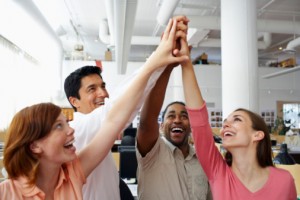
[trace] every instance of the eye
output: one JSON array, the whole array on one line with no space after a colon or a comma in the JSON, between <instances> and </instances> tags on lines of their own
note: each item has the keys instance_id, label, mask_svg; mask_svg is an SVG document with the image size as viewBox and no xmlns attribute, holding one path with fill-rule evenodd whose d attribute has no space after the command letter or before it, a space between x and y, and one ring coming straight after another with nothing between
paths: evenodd
<instances>
[{"instance_id":1,"label":"eye","mask_svg":"<svg viewBox=\"0 0 300 200\"><path fill-rule=\"evenodd\" d=\"M181 118L185 120L189 119L188 115L182 115Z\"/></svg>"},{"instance_id":2,"label":"eye","mask_svg":"<svg viewBox=\"0 0 300 200\"><path fill-rule=\"evenodd\" d=\"M57 123L59 124L56 124L55 128L59 129L63 128L63 124L61 123Z\"/></svg>"},{"instance_id":3,"label":"eye","mask_svg":"<svg viewBox=\"0 0 300 200\"><path fill-rule=\"evenodd\" d=\"M234 118L234 121L243 121L239 118Z\"/></svg>"},{"instance_id":4,"label":"eye","mask_svg":"<svg viewBox=\"0 0 300 200\"><path fill-rule=\"evenodd\" d=\"M168 115L167 117L168 119L172 119L175 118L175 115Z\"/></svg>"},{"instance_id":5,"label":"eye","mask_svg":"<svg viewBox=\"0 0 300 200\"><path fill-rule=\"evenodd\" d=\"M92 92L96 89L94 87L90 87L88 90L88 92Z\"/></svg>"}]
</instances>

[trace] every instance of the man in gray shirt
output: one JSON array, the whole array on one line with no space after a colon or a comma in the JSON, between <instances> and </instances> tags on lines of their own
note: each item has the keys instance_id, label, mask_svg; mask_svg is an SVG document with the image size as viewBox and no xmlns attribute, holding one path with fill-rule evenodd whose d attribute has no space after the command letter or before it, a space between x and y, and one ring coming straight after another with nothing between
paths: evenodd
<instances>
[{"instance_id":1,"label":"man in gray shirt","mask_svg":"<svg viewBox=\"0 0 300 200\"><path fill-rule=\"evenodd\" d=\"M184 103L180 102L173 102L167 106L163 114L163 122L159 128L158 118L164 99L166 89L171 72L173 68L166 68L147 98L141 111L140 122L137 133L137 153L138 169L137 173L138 179L138 196L140 200L151 200L155 199L172 200L204 200L212 198L207 178L196 156L194 149L189 143L189 139L191 130L188 115ZM182 37L180 42L181 46L180 52L185 55L189 55L189 49L187 45L186 37ZM185 63L179 63L184 67ZM161 132L163 136L160 136L160 130Z\"/></svg>"}]
</instances>

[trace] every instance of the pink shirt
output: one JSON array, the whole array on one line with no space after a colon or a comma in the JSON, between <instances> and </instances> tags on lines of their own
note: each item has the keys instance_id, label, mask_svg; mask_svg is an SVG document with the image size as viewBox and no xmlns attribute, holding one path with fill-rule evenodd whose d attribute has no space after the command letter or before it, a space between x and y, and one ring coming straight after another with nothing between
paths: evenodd
<instances>
[{"instance_id":1,"label":"pink shirt","mask_svg":"<svg viewBox=\"0 0 300 200\"><path fill-rule=\"evenodd\" d=\"M82 188L84 183L86 179L84 176L79 159L75 159L75 160L67 164L65 169L61 168L61 172L60 172L58 184L55 190L54 195L54 199L59 200L65 200L69 199L76 200L82 200ZM8 179L0 183L0 200L41 200L45 199L45 193L36 186L30 187L26 187L26 177L22 177L17 180Z\"/></svg>"},{"instance_id":2,"label":"pink shirt","mask_svg":"<svg viewBox=\"0 0 300 200\"><path fill-rule=\"evenodd\" d=\"M261 189L253 193L246 188L226 163L216 146L214 144L213 135L209 124L206 104L199 109L187 109L189 115L197 156L208 178L211 188L214 200L263 200L267 199L278 200L293 200L297 199L296 194L296 190L294 180L291 174L285 170L273 167L269 167L270 172L268 180Z\"/></svg>"}]
</instances>

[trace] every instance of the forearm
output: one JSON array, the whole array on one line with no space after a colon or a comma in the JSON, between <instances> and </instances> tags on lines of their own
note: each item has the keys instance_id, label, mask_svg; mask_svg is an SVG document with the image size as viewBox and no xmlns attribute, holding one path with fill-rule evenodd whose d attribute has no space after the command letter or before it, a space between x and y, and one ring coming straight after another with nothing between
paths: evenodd
<instances>
[{"instance_id":1,"label":"forearm","mask_svg":"<svg viewBox=\"0 0 300 200\"><path fill-rule=\"evenodd\" d=\"M163 72L166 67L161 67L163 68L160 68L153 73L152 74L148 82L147 83L146 88L144 89L142 97L137 104L135 109L132 113L130 117L128 119L127 126L128 126L136 116L138 112L141 108L146 99L149 95L150 91L151 92L159 78Z\"/></svg>"},{"instance_id":2,"label":"forearm","mask_svg":"<svg viewBox=\"0 0 300 200\"><path fill-rule=\"evenodd\" d=\"M143 97L145 88L147 84L149 78L152 72L151 72L147 70L145 71L141 71L138 75L131 83L124 93L116 100L113 106L107 115L107 121L114 121L114 123L118 123L123 124L129 118L133 111L135 109L142 98Z\"/></svg>"},{"instance_id":3,"label":"forearm","mask_svg":"<svg viewBox=\"0 0 300 200\"><path fill-rule=\"evenodd\" d=\"M190 123L192 130L192 135L194 140L194 144L197 156L205 172L210 180L213 179L214 174L222 164L227 165L223 162L223 158L215 145L211 128L209 124L209 120L207 108L205 104L203 106L197 109L187 109L190 119Z\"/></svg>"},{"instance_id":4,"label":"forearm","mask_svg":"<svg viewBox=\"0 0 300 200\"><path fill-rule=\"evenodd\" d=\"M156 141L159 136L158 117L164 100L166 89L170 75L171 71L172 71L173 67L167 67L159 78L156 84L152 90L147 98L145 103L142 109L140 119L140 124L138 128L137 135L137 146L141 155L144 156L152 149Z\"/></svg>"},{"instance_id":5,"label":"forearm","mask_svg":"<svg viewBox=\"0 0 300 200\"><path fill-rule=\"evenodd\" d=\"M200 108L204 103L204 101L202 97L200 89L198 85L194 70L193 66L191 61L189 60L182 65L182 72L183 86L185 99L187 107L192 108Z\"/></svg>"},{"instance_id":6,"label":"forearm","mask_svg":"<svg viewBox=\"0 0 300 200\"><path fill-rule=\"evenodd\" d=\"M141 112L140 121L141 125L143 125L147 126L148 123L151 126L155 121L157 124L157 120L164 100L167 86L170 75L173 69L172 67L167 67L161 75L157 81L155 85L148 96L144 104Z\"/></svg>"}]
</instances>

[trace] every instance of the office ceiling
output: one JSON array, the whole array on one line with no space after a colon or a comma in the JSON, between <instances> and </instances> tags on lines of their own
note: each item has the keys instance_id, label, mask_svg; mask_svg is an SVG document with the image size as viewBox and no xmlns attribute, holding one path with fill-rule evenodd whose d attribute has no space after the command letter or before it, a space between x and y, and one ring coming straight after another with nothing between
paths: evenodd
<instances>
[{"instance_id":1,"label":"office ceiling","mask_svg":"<svg viewBox=\"0 0 300 200\"><path fill-rule=\"evenodd\" d=\"M195 29L194 37L189 40L193 43L192 59L196 58L204 52L208 55L208 62L221 63L220 36L221 36L220 19L221 6L220 0L83 0L51 0L53 6L37 5L45 14L52 12L56 13L57 17L55 23L56 25L46 16L52 26L56 26L55 30L63 44L65 59L79 59L104 60L105 51L110 48L113 54L113 60L116 59L116 51L114 43L112 42L112 35L116 35L123 31L112 31L110 24L111 17L108 12L110 4L116 1L119 7L117 11L111 7L111 12L117 12L119 16L115 17L116 23L125 22L125 29L132 27L134 28L123 34L131 34L132 40L128 54L128 61L145 61L146 57L155 49L159 37L163 29L159 22L162 22L164 18L175 15L185 15L191 19L189 26ZM281 60L293 56L297 56L299 63L300 47L299 43L288 53L278 49L280 48L285 49L288 43L300 36L300 0L257 0L258 37L258 41L262 41L266 40L267 45L263 47L258 47L259 64L264 65L269 62L275 60ZM122 8L128 8L127 13L123 13ZM136 15L133 14L136 5ZM130 17L134 20L130 23ZM101 36L101 40L99 37L99 30ZM82 46L82 51L78 53ZM43 2L37 0L34 2ZM174 11L171 10L174 5Z\"/></svg>"}]
</instances>

